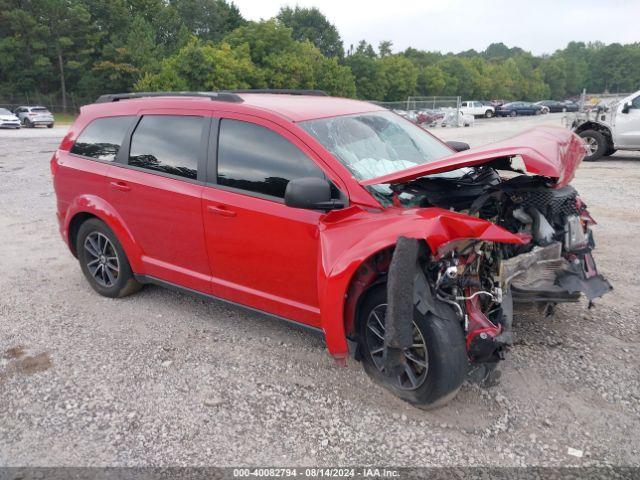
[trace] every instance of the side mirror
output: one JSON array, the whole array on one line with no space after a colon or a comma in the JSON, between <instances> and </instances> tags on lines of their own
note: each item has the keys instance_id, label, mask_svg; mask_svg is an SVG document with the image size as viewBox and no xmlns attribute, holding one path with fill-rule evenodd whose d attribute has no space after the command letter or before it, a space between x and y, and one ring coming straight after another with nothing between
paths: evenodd
<instances>
[{"instance_id":1,"label":"side mirror","mask_svg":"<svg viewBox=\"0 0 640 480\"><path fill-rule=\"evenodd\" d=\"M470 149L470 147L468 143L457 141L447 141L446 144L455 151L458 152L464 151Z\"/></svg>"},{"instance_id":2,"label":"side mirror","mask_svg":"<svg viewBox=\"0 0 640 480\"><path fill-rule=\"evenodd\" d=\"M290 207L297 208L328 211L333 209L340 208L344 206L340 200L332 199L331 192L331 185L326 179L315 177L305 177L291 180L287 185L284 198L285 204Z\"/></svg>"},{"instance_id":3,"label":"side mirror","mask_svg":"<svg viewBox=\"0 0 640 480\"><path fill-rule=\"evenodd\" d=\"M622 109L622 113L626 113L625 114L629 113L630 110L632 106L632 102L629 102L625 103Z\"/></svg>"}]
</instances>

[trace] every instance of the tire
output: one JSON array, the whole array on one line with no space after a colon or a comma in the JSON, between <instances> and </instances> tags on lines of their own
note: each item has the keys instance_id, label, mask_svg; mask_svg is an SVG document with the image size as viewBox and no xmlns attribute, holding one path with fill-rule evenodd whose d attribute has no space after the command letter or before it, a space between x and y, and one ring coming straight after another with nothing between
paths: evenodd
<instances>
[{"instance_id":1,"label":"tire","mask_svg":"<svg viewBox=\"0 0 640 480\"><path fill-rule=\"evenodd\" d=\"M588 149L584 161L595 161L604 156L608 148L608 142L602 133L595 130L586 130L579 133L579 135L585 142Z\"/></svg>"},{"instance_id":2,"label":"tire","mask_svg":"<svg viewBox=\"0 0 640 480\"><path fill-rule=\"evenodd\" d=\"M82 271L92 288L101 295L112 298L121 298L137 292L142 286L134 277L130 265L123 249L116 236L106 224L95 218L83 222L79 229L76 240L76 250Z\"/></svg>"},{"instance_id":3,"label":"tire","mask_svg":"<svg viewBox=\"0 0 640 480\"><path fill-rule=\"evenodd\" d=\"M510 117L515 117L517 116L517 112L516 110L512 110L509 114Z\"/></svg>"},{"instance_id":4,"label":"tire","mask_svg":"<svg viewBox=\"0 0 640 480\"><path fill-rule=\"evenodd\" d=\"M53 128L54 126L54 124L52 123L50 124L49 125L48 123L47 128Z\"/></svg>"},{"instance_id":5,"label":"tire","mask_svg":"<svg viewBox=\"0 0 640 480\"><path fill-rule=\"evenodd\" d=\"M493 111L489 110L487 110L484 115L485 118L492 118L493 116Z\"/></svg>"},{"instance_id":6,"label":"tire","mask_svg":"<svg viewBox=\"0 0 640 480\"><path fill-rule=\"evenodd\" d=\"M534 115L541 115L542 113L542 111L537 109L534 111Z\"/></svg>"},{"instance_id":7,"label":"tire","mask_svg":"<svg viewBox=\"0 0 640 480\"><path fill-rule=\"evenodd\" d=\"M381 342L380 336L369 329L369 324L380 329L380 325L384 325L384 318L379 315L386 309L387 297L386 285L382 284L375 287L367 293L359 309L358 322L358 344L364 370L373 380L399 397L419 408L427 410L440 407L455 397L468 371L468 360L463 330L459 323L439 318L431 314L423 315L414 309L414 344L425 344L425 349L408 349L413 360L407 359L407 365L414 373L415 385L406 372L391 381L381 370L382 354L378 352ZM413 362L425 359L429 360L423 366ZM376 312L382 323L378 323L372 312Z\"/></svg>"},{"instance_id":8,"label":"tire","mask_svg":"<svg viewBox=\"0 0 640 480\"><path fill-rule=\"evenodd\" d=\"M614 154L617 150L617 149L610 147L604 152L603 156L609 156Z\"/></svg>"}]
</instances>

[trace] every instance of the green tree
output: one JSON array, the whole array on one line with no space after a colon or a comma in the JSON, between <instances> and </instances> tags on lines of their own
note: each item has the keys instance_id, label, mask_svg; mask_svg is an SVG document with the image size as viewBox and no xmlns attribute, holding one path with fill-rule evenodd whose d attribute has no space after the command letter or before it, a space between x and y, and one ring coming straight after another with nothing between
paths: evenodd
<instances>
[{"instance_id":1,"label":"green tree","mask_svg":"<svg viewBox=\"0 0 640 480\"><path fill-rule=\"evenodd\" d=\"M241 15L237 6L232 3L228 3L223 0L168 0L168 10L174 14L186 28L189 33L203 40L209 40L215 42L221 40L223 36L246 23L244 19Z\"/></svg>"},{"instance_id":2,"label":"green tree","mask_svg":"<svg viewBox=\"0 0 640 480\"><path fill-rule=\"evenodd\" d=\"M426 65L419 70L417 81L417 94L424 96L443 96L445 89L447 80L445 74L441 69L434 65Z\"/></svg>"},{"instance_id":3,"label":"green tree","mask_svg":"<svg viewBox=\"0 0 640 480\"><path fill-rule=\"evenodd\" d=\"M358 44L357 48L353 52L353 46L351 46L351 50L349 55L358 54L366 56L370 58L374 58L377 57L375 50L372 45L364 40L361 40Z\"/></svg>"},{"instance_id":4,"label":"green tree","mask_svg":"<svg viewBox=\"0 0 640 480\"><path fill-rule=\"evenodd\" d=\"M361 99L376 100L380 101L384 100L385 92L380 75L380 65L374 54L372 55L365 45L361 50L359 46L357 53L350 55L345 58L345 64L351 71L354 77L356 96Z\"/></svg>"},{"instance_id":5,"label":"green tree","mask_svg":"<svg viewBox=\"0 0 640 480\"><path fill-rule=\"evenodd\" d=\"M395 101L404 100L409 96L415 95L417 85L418 69L414 66L412 62L401 55L387 55L379 60L380 67L379 80L384 90L384 101Z\"/></svg>"},{"instance_id":6,"label":"green tree","mask_svg":"<svg viewBox=\"0 0 640 480\"><path fill-rule=\"evenodd\" d=\"M46 41L47 29L39 23L34 9L28 4L23 5L16 1L0 1L0 84L5 95L14 95L21 91L26 92L47 90L48 84L52 77L52 65L48 53L48 45Z\"/></svg>"},{"instance_id":7,"label":"green tree","mask_svg":"<svg viewBox=\"0 0 640 480\"><path fill-rule=\"evenodd\" d=\"M94 46L103 34L96 29L88 11L80 0L40 0L34 3L39 22L42 28L40 32L48 47L48 55L57 70L60 88L63 112L67 110L67 84L70 76L78 78L86 67L94 50Z\"/></svg>"},{"instance_id":8,"label":"green tree","mask_svg":"<svg viewBox=\"0 0 640 480\"><path fill-rule=\"evenodd\" d=\"M280 11L277 16L278 21L292 30L292 35L293 39L300 41L308 40L319 49L322 54L328 57L335 57L342 58L344 55L344 47L338 31L317 8L304 8L297 6L295 8L287 7L283 7Z\"/></svg>"},{"instance_id":9,"label":"green tree","mask_svg":"<svg viewBox=\"0 0 640 480\"><path fill-rule=\"evenodd\" d=\"M174 55L164 60L161 65L158 74L146 73L135 83L135 89L139 91L168 90L184 90L188 91L238 89L248 88L259 82L260 74L252 62L246 45L232 49L230 45L226 43L215 46L203 42L194 36L184 47Z\"/></svg>"},{"instance_id":10,"label":"green tree","mask_svg":"<svg viewBox=\"0 0 640 480\"><path fill-rule=\"evenodd\" d=\"M566 63L564 59L558 56L552 57L542 65L542 71L545 83L548 85L551 97L555 99L564 99L566 95Z\"/></svg>"},{"instance_id":11,"label":"green tree","mask_svg":"<svg viewBox=\"0 0 640 480\"><path fill-rule=\"evenodd\" d=\"M141 16L137 16L130 23L130 28L124 39L115 39L103 47L102 54L92 67L80 81L78 87L81 95L86 96L95 91L100 89L100 85L109 85L115 91L127 91L135 84L144 72L156 71L160 64L159 59L161 54L155 40L155 33L151 25Z\"/></svg>"},{"instance_id":12,"label":"green tree","mask_svg":"<svg viewBox=\"0 0 640 480\"><path fill-rule=\"evenodd\" d=\"M393 43L390 41L385 40L380 42L379 45L378 50L380 58L392 55L392 51Z\"/></svg>"}]
</instances>

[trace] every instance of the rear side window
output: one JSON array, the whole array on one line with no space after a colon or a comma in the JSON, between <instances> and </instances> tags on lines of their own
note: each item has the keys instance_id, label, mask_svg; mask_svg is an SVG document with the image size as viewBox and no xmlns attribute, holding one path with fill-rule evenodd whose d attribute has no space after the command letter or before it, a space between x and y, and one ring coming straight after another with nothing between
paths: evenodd
<instances>
[{"instance_id":1,"label":"rear side window","mask_svg":"<svg viewBox=\"0 0 640 480\"><path fill-rule=\"evenodd\" d=\"M283 198L287 184L291 179L306 177L324 177L322 170L298 148L279 134L261 126L237 120L223 119L220 126L217 167L217 184L266 195Z\"/></svg>"},{"instance_id":2,"label":"rear side window","mask_svg":"<svg viewBox=\"0 0 640 480\"><path fill-rule=\"evenodd\" d=\"M135 118L134 116L118 116L114 117L99 118L91 122L82 132L71 149L71 153L102 160L111 161L115 160L119 149L127 132Z\"/></svg>"},{"instance_id":3,"label":"rear side window","mask_svg":"<svg viewBox=\"0 0 640 480\"><path fill-rule=\"evenodd\" d=\"M203 117L191 116L149 115L142 118L132 137L128 164L133 166L174 175L191 179L197 179L197 168L204 122Z\"/></svg>"}]
</instances>

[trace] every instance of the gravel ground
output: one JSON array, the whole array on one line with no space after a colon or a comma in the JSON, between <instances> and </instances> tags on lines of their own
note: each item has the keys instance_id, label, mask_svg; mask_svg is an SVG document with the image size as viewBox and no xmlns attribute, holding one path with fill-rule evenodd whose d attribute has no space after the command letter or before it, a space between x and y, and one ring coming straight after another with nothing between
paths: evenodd
<instances>
[{"instance_id":1,"label":"gravel ground","mask_svg":"<svg viewBox=\"0 0 640 480\"><path fill-rule=\"evenodd\" d=\"M66 127L0 132L0 241L3 246L0 288L0 466L332 465L371 464L406 466L640 465L640 375L638 367L640 271L637 240L640 234L640 154L619 153L605 161L581 165L574 182L599 223L595 228L598 265L616 289L589 311L584 304L560 306L553 318L543 318L533 311L516 311L517 344L501 365L501 384L488 389L465 383L458 397L445 407L430 413L415 409L370 382L356 361L340 368L327 356L321 336L241 309L204 301L150 286L134 296L117 301L100 297L87 285L76 262L59 237L48 162ZM508 136L537 123L560 124L560 114L541 117L477 121L475 128L437 129L441 137L466 141L476 145Z\"/></svg>"}]
</instances>

